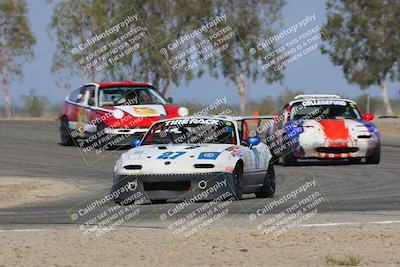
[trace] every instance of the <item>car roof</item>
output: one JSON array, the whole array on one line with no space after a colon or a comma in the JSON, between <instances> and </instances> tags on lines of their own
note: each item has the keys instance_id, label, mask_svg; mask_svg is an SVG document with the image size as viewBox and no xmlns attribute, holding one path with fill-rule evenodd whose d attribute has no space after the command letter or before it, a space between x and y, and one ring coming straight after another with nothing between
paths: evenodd
<instances>
[{"instance_id":1,"label":"car roof","mask_svg":"<svg viewBox=\"0 0 400 267\"><path fill-rule=\"evenodd\" d=\"M310 95L299 95L295 96L293 100L289 102L289 105L292 105L299 102L310 100L327 100L344 101L351 102L355 104L357 103L354 100L343 98L337 95L326 95L316 94L312 94Z\"/></svg>"},{"instance_id":2,"label":"car roof","mask_svg":"<svg viewBox=\"0 0 400 267\"><path fill-rule=\"evenodd\" d=\"M138 86L149 87L149 86L153 87L154 86L150 83L148 82L144 82L126 81L120 81L118 82L99 82L97 83L99 87L106 87L123 86Z\"/></svg>"},{"instance_id":3,"label":"car roof","mask_svg":"<svg viewBox=\"0 0 400 267\"><path fill-rule=\"evenodd\" d=\"M213 119L229 121L238 121L244 119L241 117L226 116L220 115L206 115L202 116L189 116L172 118L160 120L160 122L175 120L194 119Z\"/></svg>"}]
</instances>

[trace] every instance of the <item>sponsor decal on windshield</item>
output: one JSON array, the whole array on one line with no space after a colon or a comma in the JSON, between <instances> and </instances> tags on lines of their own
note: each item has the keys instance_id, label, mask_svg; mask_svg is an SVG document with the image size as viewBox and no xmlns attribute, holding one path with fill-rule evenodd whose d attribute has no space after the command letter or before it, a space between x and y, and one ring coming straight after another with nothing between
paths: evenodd
<instances>
[{"instance_id":1,"label":"sponsor decal on windshield","mask_svg":"<svg viewBox=\"0 0 400 267\"><path fill-rule=\"evenodd\" d=\"M219 120L211 119L203 119L191 118L189 119L180 119L168 121L164 124L167 126L172 125L196 125L203 124L218 125L220 121Z\"/></svg>"},{"instance_id":2,"label":"sponsor decal on windshield","mask_svg":"<svg viewBox=\"0 0 400 267\"><path fill-rule=\"evenodd\" d=\"M302 101L302 105L306 107L307 106L311 106L328 105L332 105L345 106L347 105L346 101L338 100L317 100L313 99L315 100L310 100Z\"/></svg>"}]
</instances>

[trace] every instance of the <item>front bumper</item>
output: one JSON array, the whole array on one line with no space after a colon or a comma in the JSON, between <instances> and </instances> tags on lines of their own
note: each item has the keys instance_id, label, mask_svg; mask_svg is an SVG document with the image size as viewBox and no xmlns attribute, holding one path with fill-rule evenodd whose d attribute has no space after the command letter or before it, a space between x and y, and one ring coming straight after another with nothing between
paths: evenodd
<instances>
[{"instance_id":1,"label":"front bumper","mask_svg":"<svg viewBox=\"0 0 400 267\"><path fill-rule=\"evenodd\" d=\"M320 159L331 159L354 158L364 158L373 154L379 145L379 141L375 139L369 138L371 139L359 139L354 142L350 143L331 143L321 142L305 143L301 143L294 147L293 146L292 152L295 157L301 159L315 158Z\"/></svg>"},{"instance_id":2,"label":"front bumper","mask_svg":"<svg viewBox=\"0 0 400 267\"><path fill-rule=\"evenodd\" d=\"M228 197L234 195L234 186L232 173L216 172L211 173L191 174L145 175L130 175L126 176L120 175L114 175L113 181L112 192L117 191L128 184L134 185L136 187L119 195L116 200L120 202L130 197L137 192L141 192L150 200L165 200L169 199L180 200L193 198L197 201L202 200L211 200L221 196Z\"/></svg>"}]
</instances>

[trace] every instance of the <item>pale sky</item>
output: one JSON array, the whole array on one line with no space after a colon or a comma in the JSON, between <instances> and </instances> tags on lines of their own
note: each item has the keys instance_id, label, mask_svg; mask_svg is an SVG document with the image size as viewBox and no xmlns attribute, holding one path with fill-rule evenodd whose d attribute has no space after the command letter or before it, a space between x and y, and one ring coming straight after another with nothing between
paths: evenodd
<instances>
[{"instance_id":1,"label":"pale sky","mask_svg":"<svg viewBox=\"0 0 400 267\"><path fill-rule=\"evenodd\" d=\"M281 83L267 84L261 79L254 83L247 81L250 99L260 99L268 95L277 96L285 88L292 90L303 90L309 93L337 93L352 97L356 97L364 92L356 85L349 85L345 79L339 67L333 65L327 55L322 55L318 49L289 65L285 73L285 78ZM43 0L28 0L29 10L29 19L38 42L34 48L35 58L32 62L24 65L24 76L22 81L17 80L11 81L10 90L13 103L20 104L20 94L26 94L32 87L39 95L46 95L51 103L60 103L69 92L57 87L55 82L56 78L50 71L52 57L55 51L55 42L50 39L48 32L48 26L52 13L52 5ZM238 103L238 95L237 90L233 84L228 82L223 78L215 79L205 74L202 78L193 80L186 87L185 83L178 88L174 86L171 91L171 95L176 102L183 101L195 101L205 104L220 96L227 96L229 103ZM277 25L277 32L290 26L300 18L314 14L316 18L315 25L320 25L326 20L325 5L324 1L289 0L282 12L282 25ZM389 83L389 93L391 97L399 97L400 82L395 83ZM76 77L72 82L74 89L88 81L80 77ZM378 86L372 86L365 91L375 96L381 96ZM4 104L2 99L0 105Z\"/></svg>"}]
</instances>

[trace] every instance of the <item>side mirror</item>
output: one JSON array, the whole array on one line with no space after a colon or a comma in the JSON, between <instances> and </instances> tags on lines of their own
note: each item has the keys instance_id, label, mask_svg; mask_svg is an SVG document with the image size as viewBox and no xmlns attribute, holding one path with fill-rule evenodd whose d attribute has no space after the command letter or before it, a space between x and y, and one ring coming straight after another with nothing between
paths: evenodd
<instances>
[{"instance_id":1,"label":"side mirror","mask_svg":"<svg viewBox=\"0 0 400 267\"><path fill-rule=\"evenodd\" d=\"M249 137L247 141L248 145L250 149L254 146L258 145L261 141L261 138L258 136L252 136L254 137Z\"/></svg>"},{"instance_id":2,"label":"side mirror","mask_svg":"<svg viewBox=\"0 0 400 267\"><path fill-rule=\"evenodd\" d=\"M374 114L370 113L366 113L363 115L363 119L366 121L370 121L374 119Z\"/></svg>"},{"instance_id":3,"label":"side mirror","mask_svg":"<svg viewBox=\"0 0 400 267\"><path fill-rule=\"evenodd\" d=\"M173 103L173 98L172 97L168 97L167 100L169 103Z\"/></svg>"},{"instance_id":4,"label":"side mirror","mask_svg":"<svg viewBox=\"0 0 400 267\"><path fill-rule=\"evenodd\" d=\"M131 144L132 147L134 148L140 146L141 140L142 139L134 138L136 139L132 139Z\"/></svg>"}]
</instances>

